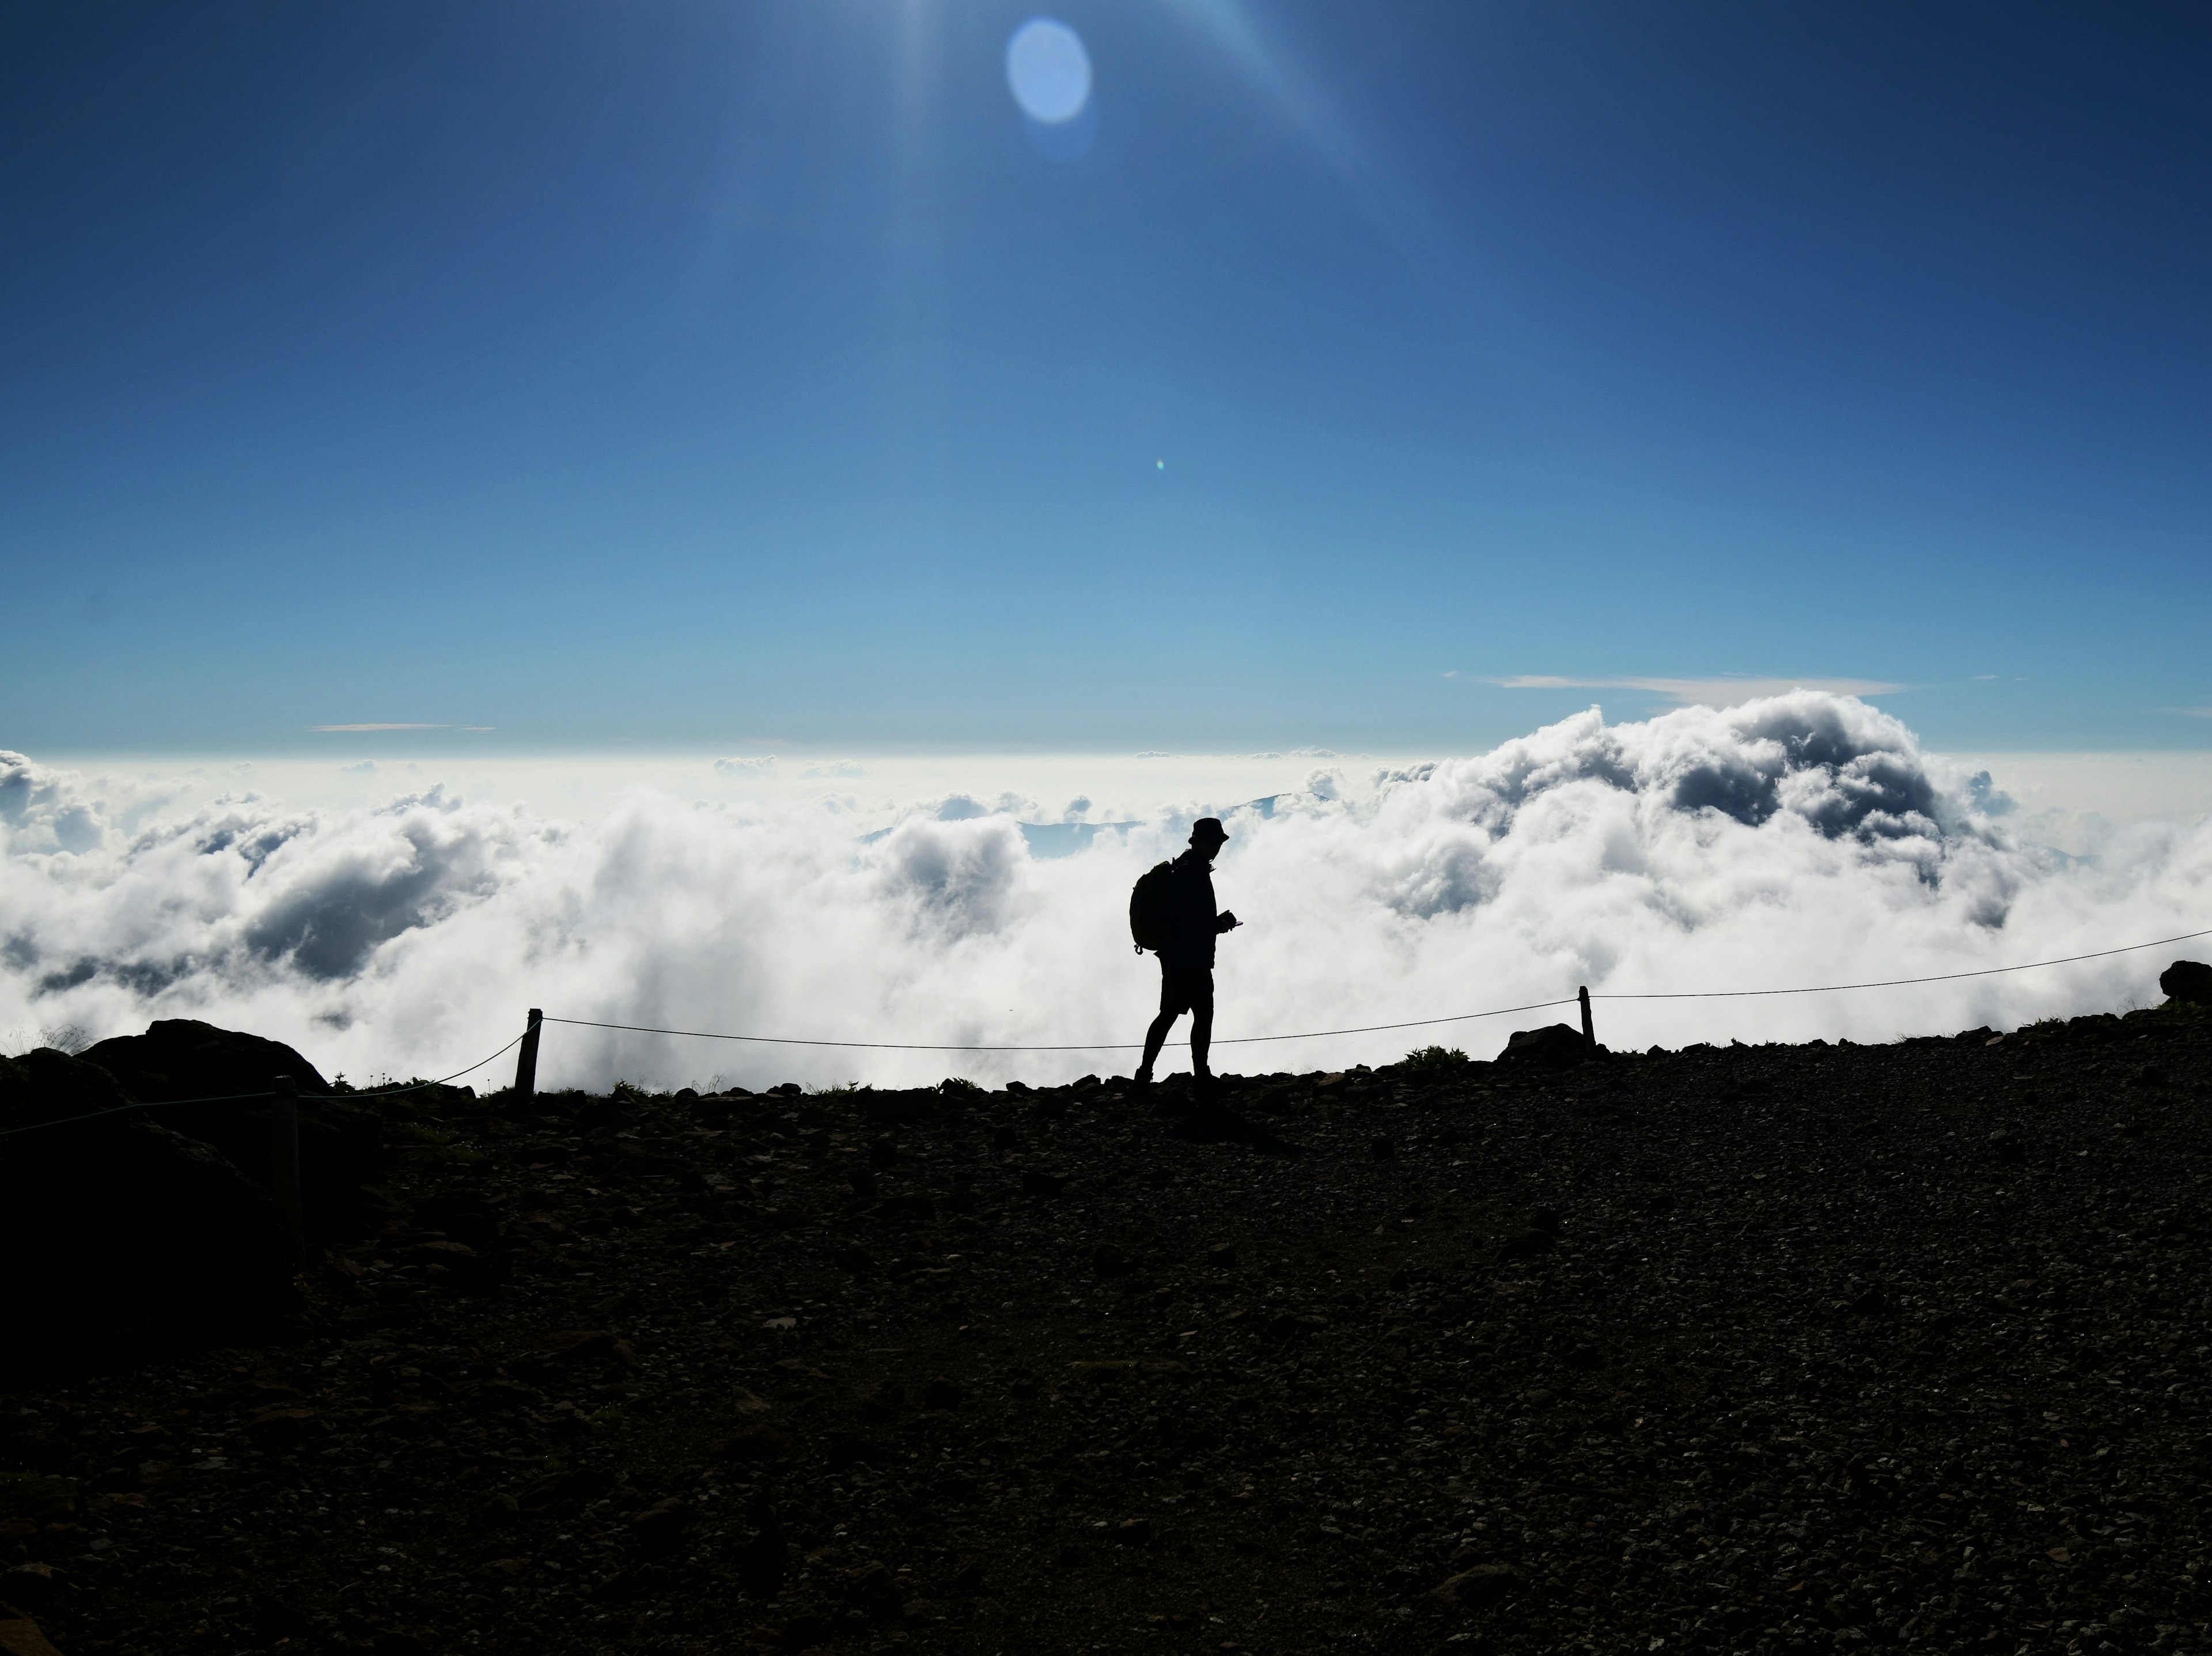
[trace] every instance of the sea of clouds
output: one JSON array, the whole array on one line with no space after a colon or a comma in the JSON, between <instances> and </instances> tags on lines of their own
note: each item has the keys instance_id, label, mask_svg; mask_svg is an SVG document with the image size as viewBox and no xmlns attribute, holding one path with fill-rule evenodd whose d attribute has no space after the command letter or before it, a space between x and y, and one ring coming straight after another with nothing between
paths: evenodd
<instances>
[{"instance_id":1,"label":"sea of clouds","mask_svg":"<svg viewBox=\"0 0 2212 1656\"><path fill-rule=\"evenodd\" d=\"M1639 723L1607 725L1595 708L1478 755L1376 770L1322 764L1293 792L1255 801L1188 794L1100 810L1083 798L1059 814L1086 826L1047 846L1031 801L953 793L867 807L851 796L696 801L641 787L589 822L431 786L342 808L52 767L0 751L0 1034L9 1048L137 1030L154 1017L191 1016L282 1039L352 1079L447 1074L508 1040L532 1005L571 1019L823 1040L1025 1046L1139 1040L1157 992L1157 967L1129 945L1127 891L1144 867L1177 851L1194 816L1224 815L1233 836L1215 871L1219 899L1247 922L1220 946L1218 1039L1395 1022L1572 997L1789 987L1957 973L2079 954L2212 926L2212 823L2136 822L2081 859L2024 840L1991 778L1926 753L1899 720L1851 697L1801 691L1723 710L1691 707ZM1824 1037L1870 1040L2154 1004L2159 969L2197 943L2013 974L1850 993L1596 1004L1600 1037L1616 1047ZM1130 1052L875 1052L629 1034L562 1025L546 1032L540 1085L913 1083L1127 1072ZM1388 1061L1433 1040L1489 1057L1514 1029L1575 1016L1565 1008L1419 1029L1219 1047L1217 1068L1254 1072Z\"/></svg>"}]
</instances>

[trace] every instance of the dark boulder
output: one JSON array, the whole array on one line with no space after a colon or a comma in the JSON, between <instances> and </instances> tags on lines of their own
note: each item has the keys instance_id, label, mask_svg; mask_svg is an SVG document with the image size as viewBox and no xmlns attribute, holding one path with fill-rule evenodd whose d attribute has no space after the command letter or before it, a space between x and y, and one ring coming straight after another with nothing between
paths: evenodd
<instances>
[{"instance_id":1,"label":"dark boulder","mask_svg":"<svg viewBox=\"0 0 2212 1656\"><path fill-rule=\"evenodd\" d=\"M0 1131L37 1126L0 1138L0 1386L18 1376L94 1369L157 1353L265 1336L279 1318L299 1308L293 1269L280 1219L270 1195L207 1144L183 1137L146 1111L127 1110L88 1120L72 1119L131 1103L107 1071L49 1048L0 1062Z\"/></svg>"},{"instance_id":2,"label":"dark boulder","mask_svg":"<svg viewBox=\"0 0 2212 1656\"><path fill-rule=\"evenodd\" d=\"M306 1058L286 1044L191 1020L156 1020L142 1035L113 1037L88 1048L81 1057L106 1069L139 1101L205 1097L264 1092L273 1077L290 1075L302 1099L330 1095L331 1085Z\"/></svg>"},{"instance_id":3,"label":"dark boulder","mask_svg":"<svg viewBox=\"0 0 2212 1656\"><path fill-rule=\"evenodd\" d=\"M927 1119L937 1114L945 1100L932 1089L863 1089L851 1099L864 1120L880 1125L891 1125Z\"/></svg>"},{"instance_id":4,"label":"dark boulder","mask_svg":"<svg viewBox=\"0 0 2212 1656\"><path fill-rule=\"evenodd\" d=\"M301 1054L283 1043L191 1020L161 1020L152 1022L143 1034L108 1039L87 1050L82 1057L110 1072L134 1101L151 1103L266 1093L276 1077L291 1076L298 1092L304 1222L310 1243L323 1244L369 1234L386 1216L363 1190L382 1157L382 1120L370 1105L347 1101ZM165 1126L219 1149L241 1171L265 1187L270 1183L269 1102L260 1099L241 1103L186 1104L149 1113Z\"/></svg>"},{"instance_id":5,"label":"dark boulder","mask_svg":"<svg viewBox=\"0 0 2212 1656\"><path fill-rule=\"evenodd\" d=\"M1564 1069L1583 1063L1591 1056L1590 1048L1579 1030L1562 1022L1534 1030L1514 1032L1509 1038L1507 1048L1499 1055L1499 1063L1537 1068Z\"/></svg>"},{"instance_id":6,"label":"dark boulder","mask_svg":"<svg viewBox=\"0 0 2212 1656\"><path fill-rule=\"evenodd\" d=\"M2159 980L2160 989L2171 999L2212 1006L2212 965L2193 961L2177 961L2168 967Z\"/></svg>"}]
</instances>

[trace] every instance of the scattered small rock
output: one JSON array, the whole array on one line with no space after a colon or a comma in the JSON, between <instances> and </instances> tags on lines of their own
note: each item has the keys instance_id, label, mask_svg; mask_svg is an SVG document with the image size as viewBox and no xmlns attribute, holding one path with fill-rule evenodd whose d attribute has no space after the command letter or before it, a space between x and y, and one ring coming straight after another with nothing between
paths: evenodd
<instances>
[{"instance_id":1,"label":"scattered small rock","mask_svg":"<svg viewBox=\"0 0 2212 1656\"><path fill-rule=\"evenodd\" d=\"M663 1558L677 1551L696 1518L696 1512L681 1498L670 1497L650 1506L630 1520L631 1537L641 1557Z\"/></svg>"},{"instance_id":2,"label":"scattered small rock","mask_svg":"<svg viewBox=\"0 0 2212 1656\"><path fill-rule=\"evenodd\" d=\"M9 1614L11 1607L0 1604L0 1652L8 1656L62 1656L46 1638L37 1623L27 1617Z\"/></svg>"},{"instance_id":3,"label":"scattered small rock","mask_svg":"<svg viewBox=\"0 0 2212 1656\"><path fill-rule=\"evenodd\" d=\"M1522 1580L1522 1572L1510 1563L1481 1563L1451 1577L1432 1590L1431 1597L1451 1609L1465 1611L1489 1607L1510 1594Z\"/></svg>"},{"instance_id":4,"label":"scattered small rock","mask_svg":"<svg viewBox=\"0 0 2212 1656\"><path fill-rule=\"evenodd\" d=\"M1888 1295L1881 1285L1875 1284L1865 1288L1848 1301L1846 1309L1852 1315L1869 1318L1887 1316L1892 1308Z\"/></svg>"},{"instance_id":5,"label":"scattered small rock","mask_svg":"<svg viewBox=\"0 0 2212 1656\"><path fill-rule=\"evenodd\" d=\"M58 1603L69 1578L50 1563L27 1561L0 1573L0 1604L15 1604L35 1613L46 1611Z\"/></svg>"}]
</instances>

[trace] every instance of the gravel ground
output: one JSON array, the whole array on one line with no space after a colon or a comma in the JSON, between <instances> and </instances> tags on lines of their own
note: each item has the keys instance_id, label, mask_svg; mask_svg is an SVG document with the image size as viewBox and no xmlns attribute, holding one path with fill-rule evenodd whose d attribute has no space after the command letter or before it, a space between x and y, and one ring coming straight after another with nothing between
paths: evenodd
<instances>
[{"instance_id":1,"label":"gravel ground","mask_svg":"<svg viewBox=\"0 0 2212 1656\"><path fill-rule=\"evenodd\" d=\"M453 1092L398 1113L391 1228L318 1262L289 1337L1 1401L0 1591L65 1653L738 1651L1784 1651L1886 1644L1931 1651L2195 1650L2212 1644L2212 1444L2206 1441L2212 1015L2173 1008L1890 1046L1698 1048L1534 1071L1484 1064L1239 1080L1218 1113L1113 1082L1047 1092L539 1099L535 1116Z\"/></svg>"}]
</instances>

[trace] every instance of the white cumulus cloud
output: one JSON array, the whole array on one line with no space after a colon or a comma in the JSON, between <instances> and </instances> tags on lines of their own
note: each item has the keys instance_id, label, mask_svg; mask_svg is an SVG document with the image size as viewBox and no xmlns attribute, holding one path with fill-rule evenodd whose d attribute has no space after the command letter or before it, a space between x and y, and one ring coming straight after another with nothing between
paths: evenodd
<instances>
[{"instance_id":1,"label":"white cumulus cloud","mask_svg":"<svg viewBox=\"0 0 2212 1656\"><path fill-rule=\"evenodd\" d=\"M1177 851L1201 800L1157 800L1127 828L1033 850L1013 799L934 792L860 826L849 800L695 806L645 789L589 827L434 788L362 810L297 807L251 794L171 793L0 754L0 1031L75 1026L96 1037L191 1016L292 1041L329 1071L439 1075L497 1047L536 1004L558 1017L848 1041L1036 1045L1135 1041L1157 996L1157 968L1128 945L1127 894L1140 870ZM1332 771L1255 807L1217 804L1233 835L1215 873L1220 899L1248 923L1220 946L1218 1038L1393 1022L1573 996L1778 987L1959 973L2100 949L2212 925L2212 824L2116 827L2086 861L2027 844L1990 777L1924 753L1903 724L1855 699L1808 691L1612 725L1593 709L1480 755L1390 768L1352 791ZM1934 1033L2154 1002L2157 973L2185 947L1907 989L1744 1000L1599 1001L1600 1036L1615 1046ZM684 1040L554 1025L540 1060L544 1083L933 1080L950 1073L1036 1080L1129 1068L1128 1052L904 1052ZM1250 1071L1386 1061L1432 1039L1488 1056L1513 1028L1572 1015L1564 1010L1421 1030L1218 1048L1223 1068Z\"/></svg>"}]
</instances>

